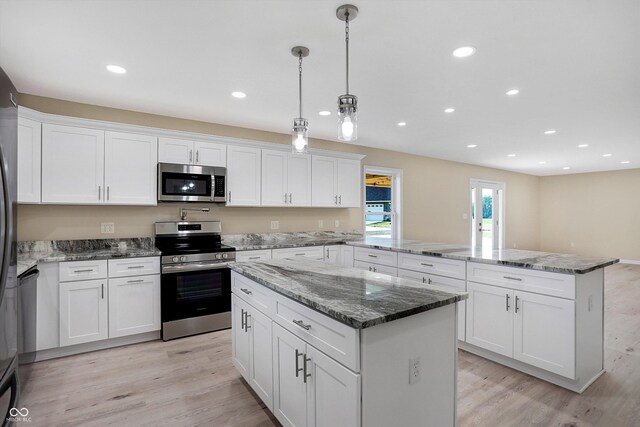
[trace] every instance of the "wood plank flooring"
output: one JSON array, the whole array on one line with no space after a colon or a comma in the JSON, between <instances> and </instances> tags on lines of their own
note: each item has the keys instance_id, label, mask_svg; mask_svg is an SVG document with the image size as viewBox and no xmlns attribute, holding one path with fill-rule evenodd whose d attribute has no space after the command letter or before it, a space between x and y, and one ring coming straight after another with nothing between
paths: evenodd
<instances>
[{"instance_id":1,"label":"wood plank flooring","mask_svg":"<svg viewBox=\"0 0 640 427\"><path fill-rule=\"evenodd\" d=\"M21 406L29 408L32 426L275 426L279 425L231 365L231 334L228 330L166 342L157 341L36 363L33 367L32 379L23 390ZM640 266L618 265L607 268L605 275L605 372L582 396L462 351L459 356L458 426L571 426L640 427Z\"/></svg>"}]
</instances>

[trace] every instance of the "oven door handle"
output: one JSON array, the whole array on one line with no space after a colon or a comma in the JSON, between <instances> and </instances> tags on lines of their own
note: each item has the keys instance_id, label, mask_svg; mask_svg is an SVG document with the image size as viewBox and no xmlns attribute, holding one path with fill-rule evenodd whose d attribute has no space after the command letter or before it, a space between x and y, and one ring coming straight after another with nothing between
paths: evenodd
<instances>
[{"instance_id":1,"label":"oven door handle","mask_svg":"<svg viewBox=\"0 0 640 427\"><path fill-rule=\"evenodd\" d=\"M225 262L220 263L192 263L176 264L166 265L162 266L162 274L168 273L181 272L185 272L207 270L212 270L228 268L229 263Z\"/></svg>"}]
</instances>

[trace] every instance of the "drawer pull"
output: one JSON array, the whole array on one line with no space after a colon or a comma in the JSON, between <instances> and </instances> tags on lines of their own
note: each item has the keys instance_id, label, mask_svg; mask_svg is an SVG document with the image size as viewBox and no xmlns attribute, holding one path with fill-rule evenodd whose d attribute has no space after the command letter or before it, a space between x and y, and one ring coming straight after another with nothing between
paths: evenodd
<instances>
[{"instance_id":1,"label":"drawer pull","mask_svg":"<svg viewBox=\"0 0 640 427\"><path fill-rule=\"evenodd\" d=\"M422 266L433 267L433 264L425 263L420 263Z\"/></svg>"},{"instance_id":2,"label":"drawer pull","mask_svg":"<svg viewBox=\"0 0 640 427\"><path fill-rule=\"evenodd\" d=\"M146 266L129 266L126 268L131 269L141 269L145 267Z\"/></svg>"},{"instance_id":3,"label":"drawer pull","mask_svg":"<svg viewBox=\"0 0 640 427\"><path fill-rule=\"evenodd\" d=\"M296 253L295 256L302 256L306 255L306 253Z\"/></svg>"},{"instance_id":4,"label":"drawer pull","mask_svg":"<svg viewBox=\"0 0 640 427\"><path fill-rule=\"evenodd\" d=\"M522 281L522 278L507 276L503 276L504 279L519 281Z\"/></svg>"},{"instance_id":5,"label":"drawer pull","mask_svg":"<svg viewBox=\"0 0 640 427\"><path fill-rule=\"evenodd\" d=\"M74 270L74 273L85 273L92 272L95 270L91 269L83 269L81 270Z\"/></svg>"},{"instance_id":6,"label":"drawer pull","mask_svg":"<svg viewBox=\"0 0 640 427\"><path fill-rule=\"evenodd\" d=\"M252 292L250 290L243 288L241 288L241 291L248 295L252 295Z\"/></svg>"},{"instance_id":7,"label":"drawer pull","mask_svg":"<svg viewBox=\"0 0 640 427\"><path fill-rule=\"evenodd\" d=\"M303 356L304 358L304 354L300 352L296 349L295 352L296 357L295 366L296 371L295 373L296 377L299 377L299 372L303 371L303 368L300 368L299 365L299 356Z\"/></svg>"},{"instance_id":8,"label":"drawer pull","mask_svg":"<svg viewBox=\"0 0 640 427\"><path fill-rule=\"evenodd\" d=\"M247 259L252 260L258 260L262 257L258 256L252 256L254 257L250 257Z\"/></svg>"},{"instance_id":9,"label":"drawer pull","mask_svg":"<svg viewBox=\"0 0 640 427\"><path fill-rule=\"evenodd\" d=\"M127 283L140 283L144 282L144 279L140 279L136 280L128 280Z\"/></svg>"},{"instance_id":10,"label":"drawer pull","mask_svg":"<svg viewBox=\"0 0 640 427\"><path fill-rule=\"evenodd\" d=\"M379 256L376 255L368 254L368 257L376 258Z\"/></svg>"},{"instance_id":11,"label":"drawer pull","mask_svg":"<svg viewBox=\"0 0 640 427\"><path fill-rule=\"evenodd\" d=\"M310 331L311 325L309 324L303 324L305 323L301 320L293 320L292 322L295 324L308 331L309 329Z\"/></svg>"}]
</instances>

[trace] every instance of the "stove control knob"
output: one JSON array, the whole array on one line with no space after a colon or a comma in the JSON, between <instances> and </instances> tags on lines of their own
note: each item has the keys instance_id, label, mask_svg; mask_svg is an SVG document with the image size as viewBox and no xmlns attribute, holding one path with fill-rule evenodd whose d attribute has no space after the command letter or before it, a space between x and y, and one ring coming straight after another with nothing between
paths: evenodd
<instances>
[{"instance_id":1,"label":"stove control knob","mask_svg":"<svg viewBox=\"0 0 640 427\"><path fill-rule=\"evenodd\" d=\"M215 254L215 259L221 259L221 254Z\"/></svg>"},{"instance_id":2,"label":"stove control knob","mask_svg":"<svg viewBox=\"0 0 640 427\"><path fill-rule=\"evenodd\" d=\"M172 258L172 262L178 262L179 260L179 258L175 256L173 257Z\"/></svg>"},{"instance_id":3,"label":"stove control knob","mask_svg":"<svg viewBox=\"0 0 640 427\"><path fill-rule=\"evenodd\" d=\"M222 258L226 259L228 258L228 254L227 253L223 253L222 256Z\"/></svg>"},{"instance_id":4,"label":"stove control knob","mask_svg":"<svg viewBox=\"0 0 640 427\"><path fill-rule=\"evenodd\" d=\"M185 256L181 256L180 259L181 262L185 262L186 261L186 257Z\"/></svg>"}]
</instances>

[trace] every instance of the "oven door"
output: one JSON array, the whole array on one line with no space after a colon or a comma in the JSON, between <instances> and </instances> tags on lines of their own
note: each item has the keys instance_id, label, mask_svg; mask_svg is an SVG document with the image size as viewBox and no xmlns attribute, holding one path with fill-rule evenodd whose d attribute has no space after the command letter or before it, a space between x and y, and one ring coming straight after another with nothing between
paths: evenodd
<instances>
[{"instance_id":1,"label":"oven door","mask_svg":"<svg viewBox=\"0 0 640 427\"><path fill-rule=\"evenodd\" d=\"M230 269L225 266L221 268L197 268L193 269L186 264L182 265L164 266L161 278L161 317L162 323L231 311L231 278ZM164 271L168 269L173 271Z\"/></svg>"}]
</instances>

